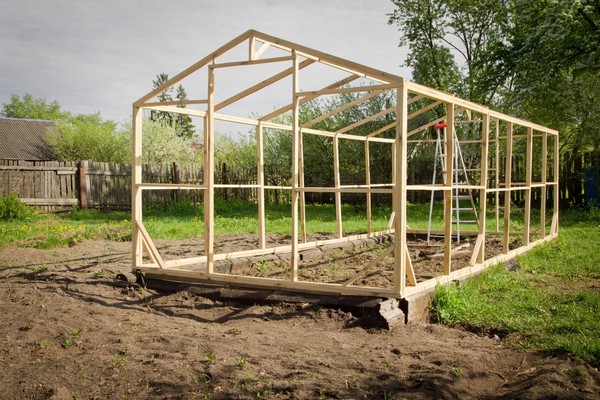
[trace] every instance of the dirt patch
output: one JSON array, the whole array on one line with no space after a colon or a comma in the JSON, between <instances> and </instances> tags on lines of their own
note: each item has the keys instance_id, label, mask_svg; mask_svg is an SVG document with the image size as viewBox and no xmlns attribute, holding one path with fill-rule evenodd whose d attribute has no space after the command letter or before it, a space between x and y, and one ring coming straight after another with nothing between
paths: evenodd
<instances>
[{"instance_id":1,"label":"dirt patch","mask_svg":"<svg viewBox=\"0 0 600 400\"><path fill-rule=\"evenodd\" d=\"M546 358L537 353L515 350L504 346L501 340L432 324L410 324L390 331L370 330L358 327L352 314L301 305L249 306L215 302L188 292L166 294L148 290L137 290L114 280L115 273L130 270L130 243L85 241L68 248L41 250L12 247L0 249L0 338L0 398L7 399L285 399L330 398L402 399L507 398L539 399L548 398L597 398L600 391L600 373L588 365L563 358ZM197 243L190 240L158 244L175 252L193 251Z\"/></svg>"}]
</instances>

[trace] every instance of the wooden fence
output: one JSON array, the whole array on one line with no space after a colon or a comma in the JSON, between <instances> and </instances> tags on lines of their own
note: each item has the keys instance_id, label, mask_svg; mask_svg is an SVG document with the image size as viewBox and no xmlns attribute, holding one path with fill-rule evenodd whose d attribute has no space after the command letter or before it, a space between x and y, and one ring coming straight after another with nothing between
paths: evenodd
<instances>
[{"instance_id":1,"label":"wooden fence","mask_svg":"<svg viewBox=\"0 0 600 400\"><path fill-rule=\"evenodd\" d=\"M59 162L55 161L35 162L16 160L0 160L0 196L14 194L27 204L36 206L46 212L58 212L67 211L78 205L82 208L93 208L107 210L129 210L131 206L131 166L127 164L119 164L90 161L70 162ZM151 183L203 184L203 167L198 164L165 163L161 164L144 165L142 173L144 182ZM144 191L144 201L146 205L161 206L173 202L185 201L199 204L203 199L203 190L153 190ZM225 165L218 167L215 180L217 184L255 184L256 180L242 172L229 170ZM216 188L216 195L228 201L237 199L248 200L256 199L256 189Z\"/></svg>"}]
</instances>

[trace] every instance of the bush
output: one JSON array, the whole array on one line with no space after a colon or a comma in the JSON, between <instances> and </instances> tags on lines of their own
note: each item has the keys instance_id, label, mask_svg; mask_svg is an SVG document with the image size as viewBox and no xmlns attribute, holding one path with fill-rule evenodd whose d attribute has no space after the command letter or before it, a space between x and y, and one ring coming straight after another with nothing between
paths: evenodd
<instances>
[{"instance_id":1,"label":"bush","mask_svg":"<svg viewBox=\"0 0 600 400\"><path fill-rule=\"evenodd\" d=\"M33 210L19 199L16 195L12 194L0 197L0 220L26 220L30 219L33 215Z\"/></svg>"}]
</instances>

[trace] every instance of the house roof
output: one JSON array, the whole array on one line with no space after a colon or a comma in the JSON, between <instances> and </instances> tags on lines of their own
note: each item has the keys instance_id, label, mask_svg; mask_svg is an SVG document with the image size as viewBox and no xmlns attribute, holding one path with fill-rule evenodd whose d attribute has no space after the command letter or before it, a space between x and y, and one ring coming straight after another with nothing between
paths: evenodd
<instances>
[{"instance_id":1,"label":"house roof","mask_svg":"<svg viewBox=\"0 0 600 400\"><path fill-rule=\"evenodd\" d=\"M56 126L55 121L43 120L8 118L0 117L0 159L36 161L47 161L56 159L52 150L44 138L49 130Z\"/></svg>"}]
</instances>

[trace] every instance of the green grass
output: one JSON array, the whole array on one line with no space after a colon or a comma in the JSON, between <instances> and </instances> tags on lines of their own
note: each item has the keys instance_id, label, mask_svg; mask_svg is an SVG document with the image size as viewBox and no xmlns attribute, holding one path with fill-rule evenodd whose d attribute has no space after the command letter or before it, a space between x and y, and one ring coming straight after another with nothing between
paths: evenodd
<instances>
[{"instance_id":1,"label":"green grass","mask_svg":"<svg viewBox=\"0 0 600 400\"><path fill-rule=\"evenodd\" d=\"M463 284L437 288L433 306L433 314L441 323L465 327L472 330L507 335L507 341L513 345L541 350L552 355L568 353L587 361L596 367L600 366L600 267L600 249L598 245L600 238L600 211L565 210L561 214L560 236L552 242L537 247L518 258L519 268L515 271L509 271L503 264L489 269L477 277Z\"/></svg>"}]
</instances>

